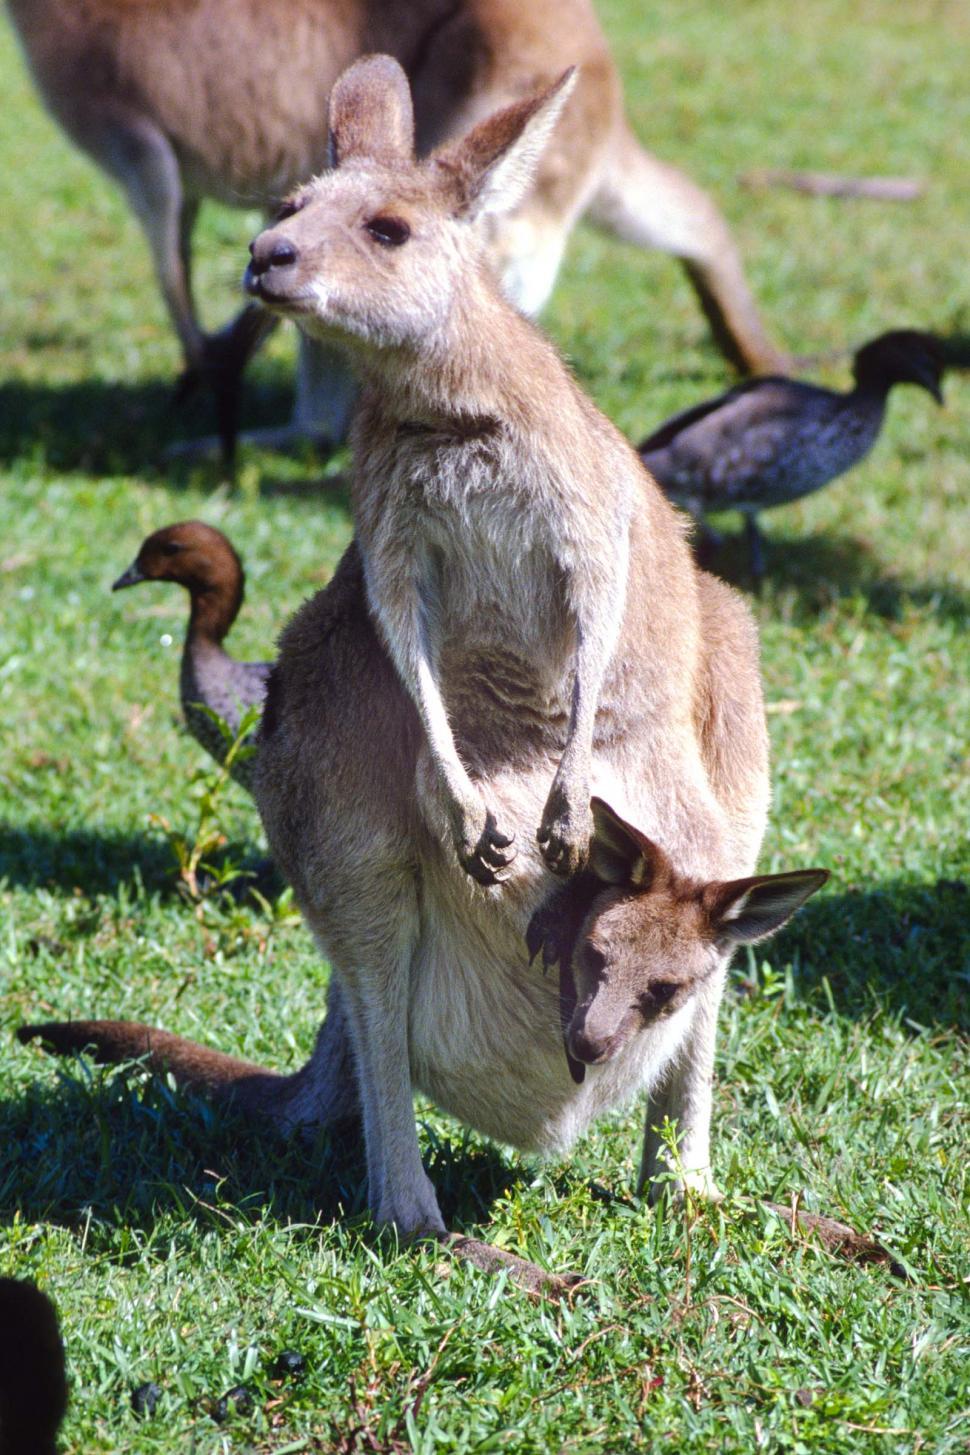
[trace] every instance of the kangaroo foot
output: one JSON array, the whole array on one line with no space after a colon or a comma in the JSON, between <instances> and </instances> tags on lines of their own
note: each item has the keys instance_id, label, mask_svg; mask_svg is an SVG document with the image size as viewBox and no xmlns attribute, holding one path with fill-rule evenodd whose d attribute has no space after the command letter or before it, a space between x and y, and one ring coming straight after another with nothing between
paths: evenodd
<instances>
[{"instance_id":1,"label":"kangaroo foot","mask_svg":"<svg viewBox=\"0 0 970 1455\"><path fill-rule=\"evenodd\" d=\"M225 328L215 334L205 336L201 357L187 367L177 382L173 404L178 408L203 388L214 397L218 434L212 442L220 452L226 472L231 475L234 471L243 372L249 360L275 326L275 321L260 308L250 304ZM193 453L193 444L187 444L181 448L176 445L168 452L173 455Z\"/></svg>"},{"instance_id":2,"label":"kangaroo foot","mask_svg":"<svg viewBox=\"0 0 970 1455\"><path fill-rule=\"evenodd\" d=\"M508 1272L511 1281L532 1295L557 1301L574 1293L585 1281L581 1275L570 1272L562 1274L551 1273L533 1263L483 1241L454 1233L440 1235L439 1240L448 1251L467 1260L486 1273L496 1274L504 1270Z\"/></svg>"}]
</instances>

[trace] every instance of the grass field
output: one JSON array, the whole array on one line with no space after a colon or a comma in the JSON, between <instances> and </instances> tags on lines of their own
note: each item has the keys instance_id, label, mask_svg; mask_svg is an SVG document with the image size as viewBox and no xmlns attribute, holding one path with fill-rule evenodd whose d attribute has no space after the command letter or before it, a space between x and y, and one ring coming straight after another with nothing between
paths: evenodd
<instances>
[{"instance_id":1,"label":"grass field","mask_svg":"<svg viewBox=\"0 0 970 1455\"><path fill-rule=\"evenodd\" d=\"M178 892L170 838L197 833L207 764L178 722L177 663L186 603L171 587L107 594L149 529L196 514L226 529L246 559L250 596L231 643L239 656L267 656L288 613L328 577L350 533L348 502L313 461L247 454L234 492L205 469L167 471L160 454L169 438L210 428L204 408L180 418L167 410L177 358L138 231L114 190L64 140L37 105L8 27L0 22L0 736L0 1273L36 1278L61 1308L73 1389L62 1447L68 1452L289 1452L966 1451L970 1446L967 998L970 987L970 650L970 375L952 375L942 412L919 390L899 390L871 460L832 489L768 518L770 580L759 602L776 796L763 866L828 865L832 883L765 952L739 959L723 1012L714 1125L715 1175L732 1196L720 1210L661 1219L632 1199L640 1110L604 1124L561 1166L508 1155L422 1106L422 1146L451 1224L593 1281L573 1306L541 1305L430 1248L399 1249L376 1233L362 1205L361 1168L353 1156L274 1143L156 1082L52 1062L12 1041L22 1019L109 1014L150 1021L279 1068L299 1065L312 1043L327 976L285 894L259 905L211 895L196 906ZM602 0L639 134L714 190L735 227L772 331L798 354L825 354L902 324L970 334L967 219L970 214L970 13L956 0L804 0L799 4ZM676 265L579 231L545 323L599 403L633 436L723 385L726 375ZM741 190L737 174L763 165L925 176L925 199L906 207ZM910 1280L838 1260L739 1203L751 1193L824 1211L878 1235L910 1272ZM209 210L204 216L198 286L210 320L227 316L255 217ZM251 373L248 419L284 419L294 342L281 332ZM218 822L239 864L264 852L256 812L238 788L221 795ZM253 1407L218 1425L204 1402L243 1382ZM153 1419L135 1417L129 1392L149 1379L164 1391ZM272 1361L286 1347L306 1355L302 1380L273 1378ZM844 384L845 364L832 362L819 377ZM728 547L722 566L739 574L743 553Z\"/></svg>"}]
</instances>

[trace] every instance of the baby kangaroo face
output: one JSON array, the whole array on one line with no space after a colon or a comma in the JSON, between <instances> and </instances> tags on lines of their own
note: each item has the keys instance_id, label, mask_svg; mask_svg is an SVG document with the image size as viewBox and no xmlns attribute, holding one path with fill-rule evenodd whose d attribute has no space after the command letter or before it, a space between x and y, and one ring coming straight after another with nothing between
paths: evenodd
<instances>
[{"instance_id":1,"label":"baby kangaroo face","mask_svg":"<svg viewBox=\"0 0 970 1455\"><path fill-rule=\"evenodd\" d=\"M300 188L282 207L275 223L254 239L244 281L246 290L271 310L289 315L311 336L366 345L371 349L426 348L438 338L458 296L473 283L483 259L483 242L475 223L483 216L512 210L527 190L546 141L571 89L571 71L546 93L504 109L425 161L414 161L414 124L409 86L402 68L389 56L369 56L355 63L337 80L329 103L331 170Z\"/></svg>"},{"instance_id":2,"label":"baby kangaroo face","mask_svg":"<svg viewBox=\"0 0 970 1455\"><path fill-rule=\"evenodd\" d=\"M593 799L594 832L588 869L567 884L538 914L530 927L529 944L534 953L541 943L546 963L560 961L562 1030L573 1079L582 1081L585 1067L609 1061L641 1030L680 1011L719 967L735 944L759 941L777 931L829 877L821 868L705 884L678 874L664 850L618 816L606 803Z\"/></svg>"}]
</instances>

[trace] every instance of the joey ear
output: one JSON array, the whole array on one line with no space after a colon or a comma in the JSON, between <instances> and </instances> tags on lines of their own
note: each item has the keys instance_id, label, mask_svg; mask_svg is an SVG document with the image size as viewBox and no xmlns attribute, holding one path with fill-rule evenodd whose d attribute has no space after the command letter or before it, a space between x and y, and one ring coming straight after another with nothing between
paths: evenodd
<instances>
[{"instance_id":1,"label":"joey ear","mask_svg":"<svg viewBox=\"0 0 970 1455\"><path fill-rule=\"evenodd\" d=\"M591 801L594 829L590 845L588 870L605 883L620 886L647 887L657 875L670 869L669 861L663 850L645 835L621 818L604 800L594 797Z\"/></svg>"},{"instance_id":2,"label":"joey ear","mask_svg":"<svg viewBox=\"0 0 970 1455\"><path fill-rule=\"evenodd\" d=\"M806 869L782 874L757 876L734 881L710 884L705 889L703 898L716 938L726 944L753 943L769 936L784 925L811 895L827 881L829 874L825 869Z\"/></svg>"},{"instance_id":3,"label":"joey ear","mask_svg":"<svg viewBox=\"0 0 970 1455\"><path fill-rule=\"evenodd\" d=\"M332 169L354 156L411 160L414 147L414 120L410 88L405 72L396 60L388 55L376 54L361 57L340 75L331 92L329 106L329 163Z\"/></svg>"},{"instance_id":4,"label":"joey ear","mask_svg":"<svg viewBox=\"0 0 970 1455\"><path fill-rule=\"evenodd\" d=\"M523 199L531 186L543 152L575 84L577 68L571 67L543 92L505 107L477 125L459 141L439 149L433 157L438 166L450 174L458 196L456 212L471 221L487 214L503 215L513 211Z\"/></svg>"}]
</instances>

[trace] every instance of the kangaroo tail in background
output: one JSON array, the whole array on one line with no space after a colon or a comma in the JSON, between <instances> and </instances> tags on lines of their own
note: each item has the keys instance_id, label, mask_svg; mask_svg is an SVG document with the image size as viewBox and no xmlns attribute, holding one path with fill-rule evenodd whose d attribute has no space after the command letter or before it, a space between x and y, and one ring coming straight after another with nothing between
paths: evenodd
<instances>
[{"instance_id":1,"label":"kangaroo tail in background","mask_svg":"<svg viewBox=\"0 0 970 1455\"><path fill-rule=\"evenodd\" d=\"M787 372L790 361L768 338L742 268L740 258L729 227L711 198L682 172L645 151L625 123L617 133L590 208L591 219L626 242L667 252L682 261L719 346L735 365L748 372Z\"/></svg>"}]
</instances>

